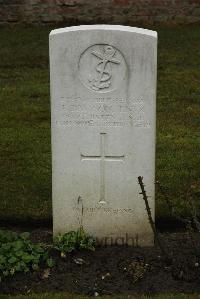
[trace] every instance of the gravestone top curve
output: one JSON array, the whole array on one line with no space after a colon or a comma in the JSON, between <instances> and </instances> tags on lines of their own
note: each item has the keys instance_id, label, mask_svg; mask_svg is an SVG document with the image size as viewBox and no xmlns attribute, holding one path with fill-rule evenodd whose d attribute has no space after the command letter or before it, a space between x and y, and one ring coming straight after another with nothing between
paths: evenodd
<instances>
[{"instance_id":1,"label":"gravestone top curve","mask_svg":"<svg viewBox=\"0 0 200 299\"><path fill-rule=\"evenodd\" d=\"M113 31L111 30L118 31L136 33L144 35L153 36L151 37L157 38L157 32L152 30L134 27L119 25L105 25L107 24L101 25L101 24L99 25L84 25L67 27L56 29L55 29L50 32L50 36L57 34L59 34L69 32L86 30L106 30Z\"/></svg>"}]
</instances>

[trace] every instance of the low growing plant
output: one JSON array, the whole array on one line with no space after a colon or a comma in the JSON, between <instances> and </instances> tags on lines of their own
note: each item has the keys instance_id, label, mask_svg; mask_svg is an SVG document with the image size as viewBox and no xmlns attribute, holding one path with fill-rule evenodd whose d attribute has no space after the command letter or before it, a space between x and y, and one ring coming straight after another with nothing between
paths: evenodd
<instances>
[{"instance_id":1,"label":"low growing plant","mask_svg":"<svg viewBox=\"0 0 200 299\"><path fill-rule=\"evenodd\" d=\"M54 265L54 261L49 256L49 254L44 245L40 243L35 244L31 242L29 238L30 234L26 232L25 233L17 234L17 233L5 230L0 230L0 281L5 277L13 275L17 272L28 272L31 270L38 271L42 262L48 267L52 267Z\"/></svg>"},{"instance_id":2,"label":"low growing plant","mask_svg":"<svg viewBox=\"0 0 200 299\"><path fill-rule=\"evenodd\" d=\"M69 253L76 250L80 250L84 249L91 250L95 250L95 240L87 235L84 230L82 226L76 231L71 231L64 234L58 234L54 239L54 248L61 252L61 257L65 257L66 253Z\"/></svg>"}]
</instances>

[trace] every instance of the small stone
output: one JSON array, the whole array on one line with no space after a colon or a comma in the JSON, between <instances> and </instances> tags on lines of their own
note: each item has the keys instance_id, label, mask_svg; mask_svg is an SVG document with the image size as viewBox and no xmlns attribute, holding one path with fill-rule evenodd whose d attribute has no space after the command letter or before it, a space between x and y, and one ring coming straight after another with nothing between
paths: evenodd
<instances>
[{"instance_id":1,"label":"small stone","mask_svg":"<svg viewBox=\"0 0 200 299\"><path fill-rule=\"evenodd\" d=\"M181 279L182 278L184 274L183 270L181 270L179 274L179 278Z\"/></svg>"},{"instance_id":2,"label":"small stone","mask_svg":"<svg viewBox=\"0 0 200 299\"><path fill-rule=\"evenodd\" d=\"M75 258L74 261L75 263L81 265L85 263L85 261L81 258Z\"/></svg>"},{"instance_id":3,"label":"small stone","mask_svg":"<svg viewBox=\"0 0 200 299\"><path fill-rule=\"evenodd\" d=\"M104 280L106 278L111 276L109 272L104 275L102 275L102 280Z\"/></svg>"},{"instance_id":4,"label":"small stone","mask_svg":"<svg viewBox=\"0 0 200 299\"><path fill-rule=\"evenodd\" d=\"M100 295L99 294L98 292L94 292L94 296L96 297Z\"/></svg>"},{"instance_id":5,"label":"small stone","mask_svg":"<svg viewBox=\"0 0 200 299\"><path fill-rule=\"evenodd\" d=\"M45 269L41 276L42 279L48 279L51 274L50 273L50 269L48 268L46 269Z\"/></svg>"},{"instance_id":6,"label":"small stone","mask_svg":"<svg viewBox=\"0 0 200 299\"><path fill-rule=\"evenodd\" d=\"M64 252L61 252L61 258L65 258L66 256Z\"/></svg>"}]
</instances>

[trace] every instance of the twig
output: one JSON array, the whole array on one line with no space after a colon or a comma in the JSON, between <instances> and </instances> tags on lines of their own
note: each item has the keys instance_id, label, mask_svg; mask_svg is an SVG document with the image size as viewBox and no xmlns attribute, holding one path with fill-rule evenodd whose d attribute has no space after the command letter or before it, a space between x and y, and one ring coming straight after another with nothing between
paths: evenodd
<instances>
[{"instance_id":1,"label":"twig","mask_svg":"<svg viewBox=\"0 0 200 299\"><path fill-rule=\"evenodd\" d=\"M161 251L166 258L167 261L170 262L172 261L171 257L170 257L162 244L157 232L154 221L153 220L151 213L151 210L149 206L148 199L144 186L143 181L143 177L139 176L138 178L138 182L140 186L142 192L140 193L141 195L142 193L146 208L146 209L148 216L149 222L151 226L152 230L154 234L155 239L157 243L160 248Z\"/></svg>"}]
</instances>

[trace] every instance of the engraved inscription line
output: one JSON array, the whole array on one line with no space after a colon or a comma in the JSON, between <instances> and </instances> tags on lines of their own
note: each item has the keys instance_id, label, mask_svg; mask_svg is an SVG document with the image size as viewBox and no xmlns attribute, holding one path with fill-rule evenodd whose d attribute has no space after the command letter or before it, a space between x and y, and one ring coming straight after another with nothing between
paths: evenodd
<instances>
[{"instance_id":1,"label":"engraved inscription line","mask_svg":"<svg viewBox=\"0 0 200 299\"><path fill-rule=\"evenodd\" d=\"M100 155L93 155L95 156L89 155L85 155L81 154L81 160L83 161L87 160L88 161L100 161L100 199L99 203L106 203L105 196L105 163L106 161L110 161L123 162L125 158L125 155L116 156L112 155L106 155L105 151L106 145L106 133L100 133Z\"/></svg>"},{"instance_id":2,"label":"engraved inscription line","mask_svg":"<svg viewBox=\"0 0 200 299\"><path fill-rule=\"evenodd\" d=\"M69 97L62 99L61 105L57 107L60 113L61 120L56 121L57 125L70 126L95 126L97 127L101 126L114 127L126 127L131 126L141 128L150 128L150 123L147 118L146 112L147 108L143 99L136 99L114 98L107 97L99 98L93 98Z\"/></svg>"}]
</instances>

